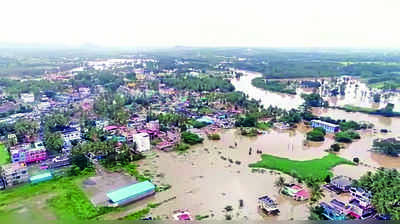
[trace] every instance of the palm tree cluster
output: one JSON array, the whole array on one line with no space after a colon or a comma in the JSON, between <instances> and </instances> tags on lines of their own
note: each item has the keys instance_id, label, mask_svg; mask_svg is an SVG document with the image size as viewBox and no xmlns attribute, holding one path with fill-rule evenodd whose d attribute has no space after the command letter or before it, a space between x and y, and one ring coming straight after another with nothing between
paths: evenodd
<instances>
[{"instance_id":1,"label":"palm tree cluster","mask_svg":"<svg viewBox=\"0 0 400 224\"><path fill-rule=\"evenodd\" d=\"M395 169L379 169L376 173L368 172L357 181L355 181L354 185L361 187L366 190L371 192L373 196L372 203L377 210L381 214L387 214L391 216L392 220L400 220L400 172Z\"/></svg>"}]
</instances>

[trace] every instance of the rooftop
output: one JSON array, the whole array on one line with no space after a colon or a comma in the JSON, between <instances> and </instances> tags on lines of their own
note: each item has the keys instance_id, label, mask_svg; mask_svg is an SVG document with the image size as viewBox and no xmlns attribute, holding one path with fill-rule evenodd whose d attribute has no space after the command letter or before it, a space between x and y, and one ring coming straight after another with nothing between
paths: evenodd
<instances>
[{"instance_id":1,"label":"rooftop","mask_svg":"<svg viewBox=\"0 0 400 224\"><path fill-rule=\"evenodd\" d=\"M147 191L155 189L155 185L148 181L144 181L136 184L130 185L114 191L107 193L107 196L112 202L116 202L129 198L133 196L139 195Z\"/></svg>"},{"instance_id":2,"label":"rooftop","mask_svg":"<svg viewBox=\"0 0 400 224\"><path fill-rule=\"evenodd\" d=\"M319 120L312 120L312 122L314 122L328 126L333 127L339 127L339 125L334 124Z\"/></svg>"}]
</instances>

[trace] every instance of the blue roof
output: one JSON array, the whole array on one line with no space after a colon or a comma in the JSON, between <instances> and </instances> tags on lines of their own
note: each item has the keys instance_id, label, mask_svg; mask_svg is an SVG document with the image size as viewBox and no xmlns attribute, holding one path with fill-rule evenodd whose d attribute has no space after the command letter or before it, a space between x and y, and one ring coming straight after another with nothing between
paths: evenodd
<instances>
[{"instance_id":1,"label":"blue roof","mask_svg":"<svg viewBox=\"0 0 400 224\"><path fill-rule=\"evenodd\" d=\"M32 183L37 183L52 179L52 174L50 172L47 172L33 176L30 177L31 184Z\"/></svg>"},{"instance_id":2,"label":"blue roof","mask_svg":"<svg viewBox=\"0 0 400 224\"><path fill-rule=\"evenodd\" d=\"M143 181L145 182L142 182L124 187L115 191L114 191L107 193L107 197L113 202L118 202L127 199L140 196L143 194L153 190L155 190L155 185L148 181Z\"/></svg>"},{"instance_id":3,"label":"blue roof","mask_svg":"<svg viewBox=\"0 0 400 224\"><path fill-rule=\"evenodd\" d=\"M204 116L200 118L195 121L202 122L209 124L213 124L215 122L209 117Z\"/></svg>"}]
</instances>

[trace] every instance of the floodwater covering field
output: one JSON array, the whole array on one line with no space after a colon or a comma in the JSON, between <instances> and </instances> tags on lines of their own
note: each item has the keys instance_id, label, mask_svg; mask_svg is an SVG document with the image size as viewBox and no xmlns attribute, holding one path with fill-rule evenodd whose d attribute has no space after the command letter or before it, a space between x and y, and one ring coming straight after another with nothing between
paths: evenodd
<instances>
[{"instance_id":1,"label":"floodwater covering field","mask_svg":"<svg viewBox=\"0 0 400 224\"><path fill-rule=\"evenodd\" d=\"M308 202L298 202L278 194L278 190L274 185L275 180L282 174L289 182L294 181L292 177L269 170L255 171L247 166L258 161L262 157L254 152L259 149L264 153L296 160L308 160L322 157L327 155L326 149L334 142L333 136L328 135L325 141L321 143L310 143L305 141L305 135L310 128L301 125L295 130L288 131L272 130L256 137L247 137L239 135L237 129L222 130L220 142L207 140L202 144L194 146L185 154L157 152L157 156L140 161L140 171L154 173L153 181L157 184L171 184L172 188L167 191L156 194L153 198L146 199L146 203L157 202L172 198L174 199L151 210L151 215L160 217L164 219L170 218L173 211L179 209L189 209L193 215L209 215L211 219L223 220L228 213L233 219L270 220L306 220L309 213ZM340 165L333 168L332 172L336 175L344 175L354 178L358 178L368 171L372 171L380 167L395 168L400 167L400 159L368 151L371 147L373 140L379 137L388 137L397 136L400 130L400 118L386 118L381 116L347 112L335 109L315 109L313 113L324 116L330 116L336 119L343 119L359 121L367 121L376 125L374 130L360 131L361 139L347 145L338 155L351 161L354 157L360 158L361 164L357 166L345 165ZM260 100L265 107L272 105L288 109L295 108L303 102L299 95L290 95L275 93L259 89L251 85L251 80L259 74L250 73L232 81L236 89L247 94L252 98ZM281 213L274 217L267 217L257 209L257 198L264 195L268 195L277 199ZM389 129L390 133L384 134L380 133L379 129ZM233 206L233 211L227 212L223 209L227 206ZM243 200L244 206L239 209L239 200ZM330 193L326 191L326 201L331 197ZM250 146L254 151L249 155Z\"/></svg>"},{"instance_id":2,"label":"floodwater covering field","mask_svg":"<svg viewBox=\"0 0 400 224\"><path fill-rule=\"evenodd\" d=\"M375 125L375 130L362 131L362 138L359 140L349 145L347 149L341 150L340 155L346 158L351 159L358 156L362 162L369 164L373 167L400 168L400 158L389 157L381 154L375 153L369 151L372 145L374 139L381 137L396 137L400 131L400 118L396 117L392 118L355 112L348 112L336 109L314 108L313 113L320 116L328 116L334 119L340 119L353 120L359 122L364 121L372 123ZM290 95L266 91L252 86L251 80L262 75L259 73L243 71L241 70L245 75L237 79L233 79L232 83L238 91L241 91L249 95L249 97L258 100L266 107L270 106L270 105L288 109L296 108L303 103L300 94L294 95ZM357 99L353 94L345 95L342 100L343 105L353 101ZM381 129L387 129L391 131L386 134L382 134L378 131ZM357 81L360 89L365 90L365 84L360 83ZM360 100L358 106L365 106L362 100ZM352 92L351 88L346 90ZM331 97L327 100L333 100ZM355 88L355 84L353 84L353 88ZM385 105L381 105L383 108Z\"/></svg>"},{"instance_id":3,"label":"floodwater covering field","mask_svg":"<svg viewBox=\"0 0 400 224\"><path fill-rule=\"evenodd\" d=\"M384 108L389 103L395 104L394 111L400 111L400 94L397 92L387 92L369 88L366 84L355 78L351 77L340 77L336 85L331 78L315 79L306 78L298 79L281 79L281 81L316 81L323 83L323 87L318 88L318 92L324 99L328 101L330 106L341 106L350 105L375 109ZM286 109L296 108L304 102L300 95L303 93L311 93L313 89L297 87L296 90L297 94L293 95L268 91L254 87L251 82L254 78L263 77L260 73L241 70L235 70L244 74L238 79L232 79L232 83L235 87L236 90L241 91L249 95L250 98L261 100L261 103L266 107L270 105ZM345 95L330 96L329 88L339 87L339 83L345 83ZM375 103L372 96L378 92L381 96L381 102Z\"/></svg>"},{"instance_id":4,"label":"floodwater covering field","mask_svg":"<svg viewBox=\"0 0 400 224\"><path fill-rule=\"evenodd\" d=\"M247 165L260 161L261 155L254 152L258 149L264 153L296 160L307 160L320 158L328 154L325 150L334 142L333 137L329 135L324 143L304 144L305 134L309 129L301 125L297 130L285 131L272 130L256 137L247 137L239 135L236 129L225 130L221 131L221 140L217 141L206 140L203 144L194 146L185 154L157 152L157 156L140 161L140 172L150 172L154 174L153 182L157 184L171 184L172 188L167 191L158 193L152 198L146 199L146 203L159 202L171 198L175 199L156 208L151 210L151 215L160 216L164 219L170 218L173 211L179 209L189 209L193 215L209 215L213 219L224 220L227 213L224 208L230 205L235 209L230 213L234 219L266 220L306 220L308 216L308 202L297 202L285 196L279 195L274 183L279 176L278 172L266 170L255 172ZM281 212L279 216L269 217L260 212L257 207L257 198L267 194L277 199ZM352 166L348 165L340 165L331 170L336 175L344 174L353 178L358 178L364 173L375 168L376 162L369 165ZM353 159L344 152L352 149L351 144L348 149L343 149L340 155L348 159ZM284 174L279 174L285 177L288 182L294 181L293 178ZM244 204L243 208L239 208L239 200L243 200ZM253 150L250 156L249 152L250 146ZM236 164L238 160L240 164Z\"/></svg>"}]
</instances>

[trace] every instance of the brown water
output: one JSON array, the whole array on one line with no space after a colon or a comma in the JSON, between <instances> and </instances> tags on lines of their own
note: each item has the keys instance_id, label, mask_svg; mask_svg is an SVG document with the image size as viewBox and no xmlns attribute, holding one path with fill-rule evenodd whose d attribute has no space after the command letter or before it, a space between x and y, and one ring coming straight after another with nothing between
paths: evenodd
<instances>
[{"instance_id":1,"label":"brown water","mask_svg":"<svg viewBox=\"0 0 400 224\"><path fill-rule=\"evenodd\" d=\"M346 158L351 159L358 156L362 162L366 163L372 167L377 167L400 168L400 158L395 158L375 153L369 151L372 145L374 139L381 137L391 137L398 136L400 132L400 118L389 118L381 116L350 112L334 109L327 109L315 108L313 113L322 116L329 116L335 119L342 119L358 121L365 121L373 123L376 129L375 131L362 132L362 139L351 144L345 149L340 151L340 155ZM250 95L248 96L260 101L266 108L270 105L288 109L293 108L297 108L303 101L298 94L295 96L285 94L281 94L263 90L255 87L251 85L251 80L262 75L259 73L242 71L245 75L237 79L231 80L236 89ZM357 80L351 80L347 86L346 92L350 92L346 96L332 97L329 98L331 101L337 99L336 105L344 105L352 102L357 105L366 106L370 101L364 97L358 97L362 91L369 91L368 88ZM382 134L378 131L381 129L388 129L392 132L387 134ZM396 96L390 100L397 100ZM297 89L298 93L304 90Z\"/></svg>"},{"instance_id":2,"label":"brown water","mask_svg":"<svg viewBox=\"0 0 400 224\"><path fill-rule=\"evenodd\" d=\"M319 79L308 78L296 79L281 79L285 81L297 81L308 80L317 81L324 84L319 88L315 89L323 98L328 101L330 106L343 106L347 104L356 106L372 108L376 109L385 107L389 103L395 104L394 111L400 111L400 94L393 92L386 92L381 90L368 88L366 84L357 79L350 77L340 77L334 83L334 79L329 78ZM250 96L248 97L260 100L266 106L272 105L287 109L296 108L304 102L300 95L303 93L311 93L314 89L298 88L296 89L297 95L291 95L262 90L251 85L251 80L258 77L262 77L261 73L237 70L245 75L238 79L234 79L230 82L235 86L236 90L244 92ZM345 95L331 96L329 90L338 87L339 83L345 83ZM375 103L372 96L376 93L381 94L381 103Z\"/></svg>"},{"instance_id":3,"label":"brown water","mask_svg":"<svg viewBox=\"0 0 400 224\"><path fill-rule=\"evenodd\" d=\"M308 216L308 202L298 202L278 194L278 189L274 187L274 183L278 176L275 172L253 173L248 164L260 161L260 155L254 153L257 148L265 153L299 159L308 159L319 158L327 154L324 150L333 140L328 140L324 143L307 146L303 145L305 128L298 130L281 132L275 131L251 138L238 135L237 130L224 130L221 134L221 141L212 141L206 140L203 144L192 147L188 153L180 155L174 152L169 153L157 152L159 156L141 161L140 171L150 170L156 174L162 173L162 177L154 177L153 182L161 184L171 184L172 188L167 191L159 193L152 199L147 200L158 202L176 196L176 199L152 210L153 216L171 217L172 212L177 209L189 209L193 215L214 215L213 219L224 220L226 212L223 211L226 206L231 205L235 209L231 213L234 219L242 219L259 220L263 219L274 220L288 220L292 218L296 220L306 220ZM281 212L279 216L273 217L264 216L257 208L257 198L264 195L268 195L277 199ZM239 199L244 200L244 207L239 209ZM230 163L229 159L242 162L240 164ZM284 175L287 181L294 181L291 177ZM249 146L253 149L253 154L249 156ZM231 148L236 141L239 146ZM228 159L224 161L221 156Z\"/></svg>"},{"instance_id":4,"label":"brown water","mask_svg":"<svg viewBox=\"0 0 400 224\"><path fill-rule=\"evenodd\" d=\"M171 219L173 211L179 209L187 209L194 215L211 215L211 219L224 220L227 213L223 209L230 204L234 210L230 213L234 220L306 220L309 215L308 202L297 202L278 194L278 190L273 184L279 176L275 171L253 172L247 165L260 160L260 155L254 153L255 150L260 149L265 153L297 160L305 160L319 158L327 154L325 150L334 142L333 135L328 136L323 143L305 143L305 133L310 129L302 125L297 130L285 131L272 130L262 135L255 137L246 137L239 135L235 129L221 131L221 141L210 141L206 139L204 143L191 147L188 153L181 155L174 152L166 153L157 151L155 156L140 161L140 172L147 170L154 174L153 181L157 184L171 184L172 188L164 192L157 193L155 196L139 202L133 207L144 206L148 203L160 202L171 198L173 199L150 211L152 216L160 216L164 219ZM362 164L357 166L342 165L334 168L333 172L337 175L344 175L354 178L358 178L366 172L371 171L381 166L396 168L400 167L400 159L369 152L373 139L380 137L396 136L400 129L400 118L388 118L358 113L349 113L340 110L326 109L316 109L313 113L338 119L345 119L359 121L368 121L374 123L378 130L361 131L362 139L346 146L339 154L348 159L359 157ZM269 92L251 86L251 80L260 74L254 73L249 74L231 82L238 90L243 91L251 97L261 101L264 106L273 105L288 109L297 107L303 101L297 96L291 96ZM264 195L268 195L277 199L281 213L275 217L267 217L260 212L257 207L257 198ZM381 128L391 129L392 133L384 134L378 133ZM336 195L325 192L326 197L322 200L329 200ZM239 209L239 203L240 199L244 200L244 207ZM284 174L283 176L290 182L294 179ZM249 156L249 147L253 148L253 153ZM235 164L234 161L241 161L240 165ZM233 147L237 141L238 147ZM228 159L223 160L221 156ZM233 163L229 162L231 158Z\"/></svg>"}]
</instances>

